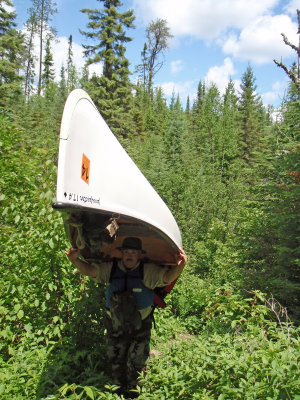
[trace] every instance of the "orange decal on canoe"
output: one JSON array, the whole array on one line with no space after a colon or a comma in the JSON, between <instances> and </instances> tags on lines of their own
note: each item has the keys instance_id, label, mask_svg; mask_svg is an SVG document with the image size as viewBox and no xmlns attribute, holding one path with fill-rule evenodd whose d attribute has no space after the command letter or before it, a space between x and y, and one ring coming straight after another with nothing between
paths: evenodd
<instances>
[{"instance_id":1,"label":"orange decal on canoe","mask_svg":"<svg viewBox=\"0 0 300 400\"><path fill-rule=\"evenodd\" d=\"M81 177L87 184L89 184L89 180L90 166L90 161L83 153L82 160Z\"/></svg>"}]
</instances>

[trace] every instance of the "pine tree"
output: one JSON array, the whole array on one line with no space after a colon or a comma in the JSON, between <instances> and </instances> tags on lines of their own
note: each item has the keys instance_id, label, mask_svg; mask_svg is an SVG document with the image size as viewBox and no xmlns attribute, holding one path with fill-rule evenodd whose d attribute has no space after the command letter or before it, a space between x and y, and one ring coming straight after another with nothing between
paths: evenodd
<instances>
[{"instance_id":1,"label":"pine tree","mask_svg":"<svg viewBox=\"0 0 300 400\"><path fill-rule=\"evenodd\" d=\"M24 38L22 34L15 29L16 25L14 21L16 17L16 13L14 12L8 11L8 7L12 7L13 5L10 0L1 0L0 5L0 92L1 104L5 105L21 94L21 84L23 79L20 75L24 52Z\"/></svg>"},{"instance_id":2,"label":"pine tree","mask_svg":"<svg viewBox=\"0 0 300 400\"><path fill-rule=\"evenodd\" d=\"M95 41L95 45L84 45L88 65L95 64L102 64L103 70L101 77L94 76L85 87L88 91L114 133L122 137L126 137L131 129L129 114L132 100L131 87L129 79L129 62L125 55L125 44L132 40L131 38L126 35L125 30L133 27L133 22L134 18L132 10L121 13L118 10L122 4L119 0L97 0L103 4L103 10L99 10L83 9L82 12L87 14L90 21L88 24L89 32L80 31L84 36Z\"/></svg>"},{"instance_id":3,"label":"pine tree","mask_svg":"<svg viewBox=\"0 0 300 400\"><path fill-rule=\"evenodd\" d=\"M168 40L174 37L170 32L170 29L167 25L167 21L163 19L156 19L155 21L151 21L146 29L147 35L147 43L144 44L144 48L142 54L142 63L136 67L136 68L143 80L145 87L147 87L148 93L150 94L152 89L154 77L157 74L164 64L164 55L169 46L168 45Z\"/></svg>"}]
</instances>

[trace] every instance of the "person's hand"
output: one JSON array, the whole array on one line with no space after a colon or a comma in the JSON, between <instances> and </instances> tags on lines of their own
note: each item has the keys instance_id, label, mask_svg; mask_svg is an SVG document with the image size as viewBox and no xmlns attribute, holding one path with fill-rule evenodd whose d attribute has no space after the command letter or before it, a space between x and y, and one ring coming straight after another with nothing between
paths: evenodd
<instances>
[{"instance_id":1,"label":"person's hand","mask_svg":"<svg viewBox=\"0 0 300 400\"><path fill-rule=\"evenodd\" d=\"M174 280L178 278L182 271L187 261L187 257L183 249L179 249L178 253L176 255L176 266L170 269L166 270L165 275L164 273L163 279L164 283L169 284L173 282Z\"/></svg>"},{"instance_id":2,"label":"person's hand","mask_svg":"<svg viewBox=\"0 0 300 400\"><path fill-rule=\"evenodd\" d=\"M65 253L71 262L73 262L77 260L80 254L80 250L72 247L70 247Z\"/></svg>"},{"instance_id":3,"label":"person's hand","mask_svg":"<svg viewBox=\"0 0 300 400\"><path fill-rule=\"evenodd\" d=\"M176 256L176 262L177 266L182 268L186 265L187 261L187 257L183 249L179 249L179 253Z\"/></svg>"}]
</instances>

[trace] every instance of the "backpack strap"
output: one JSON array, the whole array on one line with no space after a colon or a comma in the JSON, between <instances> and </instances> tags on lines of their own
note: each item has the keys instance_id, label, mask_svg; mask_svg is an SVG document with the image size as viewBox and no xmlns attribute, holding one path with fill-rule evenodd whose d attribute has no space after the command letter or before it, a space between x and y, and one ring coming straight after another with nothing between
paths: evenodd
<instances>
[{"instance_id":1,"label":"backpack strap","mask_svg":"<svg viewBox=\"0 0 300 400\"><path fill-rule=\"evenodd\" d=\"M144 278L144 263L145 262L141 261L139 267L138 266L139 270L139 277L142 281Z\"/></svg>"}]
</instances>

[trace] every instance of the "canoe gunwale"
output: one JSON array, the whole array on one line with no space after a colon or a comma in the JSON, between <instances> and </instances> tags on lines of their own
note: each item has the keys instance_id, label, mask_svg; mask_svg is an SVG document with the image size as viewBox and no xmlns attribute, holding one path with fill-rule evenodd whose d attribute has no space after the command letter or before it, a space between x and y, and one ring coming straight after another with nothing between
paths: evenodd
<instances>
[{"instance_id":1,"label":"canoe gunwale","mask_svg":"<svg viewBox=\"0 0 300 400\"><path fill-rule=\"evenodd\" d=\"M169 243L174 249L178 250L180 248L176 244L171 238L158 228L154 225L150 225L149 223L137 218L123 214L117 213L112 211L83 206L78 204L73 204L60 202L56 202L52 204L53 209L63 212L77 212L90 213L104 215L108 216L113 219L118 220L119 218L128 220L146 227L157 233L159 237Z\"/></svg>"}]
</instances>

